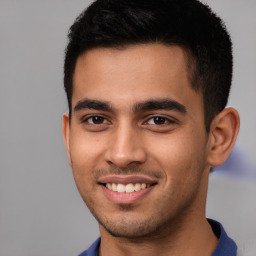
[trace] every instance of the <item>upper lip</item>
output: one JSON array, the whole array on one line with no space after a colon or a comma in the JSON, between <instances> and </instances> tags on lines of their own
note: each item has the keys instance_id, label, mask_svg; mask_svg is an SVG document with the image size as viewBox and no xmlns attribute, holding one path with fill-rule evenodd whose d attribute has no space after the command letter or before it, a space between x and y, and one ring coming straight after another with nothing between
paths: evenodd
<instances>
[{"instance_id":1,"label":"upper lip","mask_svg":"<svg viewBox=\"0 0 256 256\"><path fill-rule=\"evenodd\" d=\"M111 176L102 177L98 179L98 183L104 184L108 183L125 184L134 183L132 184L139 183L143 183L150 184L157 183L157 181L156 180L146 176L136 175L129 176L115 175L109 175Z\"/></svg>"}]
</instances>

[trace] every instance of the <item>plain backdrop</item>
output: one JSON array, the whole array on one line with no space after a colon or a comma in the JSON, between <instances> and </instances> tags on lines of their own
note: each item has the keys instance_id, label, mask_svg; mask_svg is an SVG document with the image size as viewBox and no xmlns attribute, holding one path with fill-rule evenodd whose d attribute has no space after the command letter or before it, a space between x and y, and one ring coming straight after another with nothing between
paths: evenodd
<instances>
[{"instance_id":1,"label":"plain backdrop","mask_svg":"<svg viewBox=\"0 0 256 256\"><path fill-rule=\"evenodd\" d=\"M91 1L82 0L0 0L0 256L63 256L76 255L88 247L99 235L97 224L80 198L74 183L71 170L67 162L61 132L61 115L68 110L63 87L63 69L64 51L67 41L67 32L76 17ZM237 145L244 155L243 159L252 166L256 166L256 105L255 101L256 91L256 0L208 0L209 4L224 20L234 42L234 80L229 105L237 108L241 116L241 129ZM211 176L207 209L207 215L222 222L230 235L235 239L240 247L249 255L254 255L256 235L256 183L252 176L243 175L246 167L240 169L242 175L235 177L232 173L218 172Z\"/></svg>"}]
</instances>

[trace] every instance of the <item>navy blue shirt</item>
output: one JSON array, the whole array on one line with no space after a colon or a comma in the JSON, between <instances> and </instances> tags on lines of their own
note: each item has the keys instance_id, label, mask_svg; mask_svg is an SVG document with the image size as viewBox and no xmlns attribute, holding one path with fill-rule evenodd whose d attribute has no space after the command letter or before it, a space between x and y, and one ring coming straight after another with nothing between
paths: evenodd
<instances>
[{"instance_id":1,"label":"navy blue shirt","mask_svg":"<svg viewBox=\"0 0 256 256\"><path fill-rule=\"evenodd\" d=\"M236 256L237 254L237 247L235 243L232 239L228 237L223 227L219 222L209 219L208 220L216 236L219 237L219 241L217 246L215 250L212 255L213 256ZM98 238L88 249L79 255L80 256L98 256L98 251L100 243L100 238Z\"/></svg>"}]
</instances>

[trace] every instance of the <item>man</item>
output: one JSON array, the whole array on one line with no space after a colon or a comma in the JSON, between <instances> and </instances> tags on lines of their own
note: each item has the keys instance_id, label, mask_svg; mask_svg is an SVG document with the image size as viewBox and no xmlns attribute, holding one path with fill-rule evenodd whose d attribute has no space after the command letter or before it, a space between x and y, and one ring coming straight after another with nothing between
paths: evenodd
<instances>
[{"instance_id":1,"label":"man","mask_svg":"<svg viewBox=\"0 0 256 256\"><path fill-rule=\"evenodd\" d=\"M80 15L70 29L68 45L66 51L64 71L64 83L69 105L69 114L63 115L63 134L69 160L79 192L90 210L99 223L101 237L86 251L80 255L113 255L184 255L236 255L237 248L235 242L227 236L221 224L215 221L206 219L205 210L209 172L212 166L217 166L223 163L228 156L235 142L239 128L239 116L234 108L225 108L228 98L232 75L232 47L230 38L221 20L206 6L196 0L98 0Z\"/></svg>"}]
</instances>

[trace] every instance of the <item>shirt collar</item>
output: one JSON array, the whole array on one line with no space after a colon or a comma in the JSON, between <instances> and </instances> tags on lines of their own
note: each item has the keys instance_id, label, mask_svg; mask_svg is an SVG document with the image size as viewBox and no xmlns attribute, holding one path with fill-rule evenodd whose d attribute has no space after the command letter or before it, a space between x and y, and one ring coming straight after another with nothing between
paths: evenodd
<instances>
[{"instance_id":1,"label":"shirt collar","mask_svg":"<svg viewBox=\"0 0 256 256\"><path fill-rule=\"evenodd\" d=\"M236 256L237 248L237 247L234 241L230 238L229 238L222 225L218 222L214 220L210 219L208 219L209 224L211 225L212 229L215 234L219 239L218 245L212 255L213 256ZM98 256L98 251L100 243L100 238L98 238L88 249L79 255L80 256Z\"/></svg>"},{"instance_id":2,"label":"shirt collar","mask_svg":"<svg viewBox=\"0 0 256 256\"><path fill-rule=\"evenodd\" d=\"M214 220L210 219L208 219L209 224L211 225L212 229L215 234L219 239L218 245L212 255L213 256L236 256L237 250L237 246L235 242L229 237L228 236L223 227L220 223Z\"/></svg>"}]
</instances>

